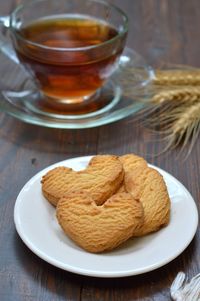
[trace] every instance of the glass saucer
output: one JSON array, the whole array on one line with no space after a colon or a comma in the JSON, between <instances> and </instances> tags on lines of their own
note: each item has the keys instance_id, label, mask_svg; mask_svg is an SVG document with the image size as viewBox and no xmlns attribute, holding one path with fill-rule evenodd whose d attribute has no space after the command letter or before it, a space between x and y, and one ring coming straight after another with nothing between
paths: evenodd
<instances>
[{"instance_id":1,"label":"glass saucer","mask_svg":"<svg viewBox=\"0 0 200 301\"><path fill-rule=\"evenodd\" d=\"M47 127L69 129L88 128L100 126L114 122L136 113L145 106L145 101L138 101L138 95L142 90L143 98L148 100L148 88L154 76L153 69L147 65L143 58L137 53L129 48L126 48L120 58L119 67L107 83L100 92L100 99L103 100L105 105L98 110L85 114L57 114L45 111L40 107L39 100L39 94L36 90L30 78L23 67L15 61L6 58L2 52L0 55L0 60L2 63L0 69L1 78L0 81L0 110L16 118L28 123Z\"/></svg>"}]
</instances>

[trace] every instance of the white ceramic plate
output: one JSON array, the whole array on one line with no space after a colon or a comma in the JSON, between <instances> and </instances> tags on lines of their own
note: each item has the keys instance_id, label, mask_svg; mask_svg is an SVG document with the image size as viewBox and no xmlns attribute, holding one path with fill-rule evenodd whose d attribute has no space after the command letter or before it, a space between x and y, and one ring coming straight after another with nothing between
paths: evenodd
<instances>
[{"instance_id":1,"label":"white ceramic plate","mask_svg":"<svg viewBox=\"0 0 200 301\"><path fill-rule=\"evenodd\" d=\"M55 210L44 198L41 193L41 186L40 181L42 176L49 170L57 166L67 166L77 170L85 168L91 157L79 157L54 164L35 175L22 189L17 198L14 211L14 219L17 231L24 243L37 255L44 260L53 265L62 269L79 274L100 277L120 277L141 274L158 268L166 264L175 258L188 246L195 234L198 223L198 212L193 198L184 186L172 176L166 172L160 169L155 167L163 176L167 185L171 201L171 220L169 225L156 233L135 239L130 239L129 241L113 251L101 254L92 254L85 251L79 247L64 234L57 222L55 215Z\"/></svg>"}]
</instances>

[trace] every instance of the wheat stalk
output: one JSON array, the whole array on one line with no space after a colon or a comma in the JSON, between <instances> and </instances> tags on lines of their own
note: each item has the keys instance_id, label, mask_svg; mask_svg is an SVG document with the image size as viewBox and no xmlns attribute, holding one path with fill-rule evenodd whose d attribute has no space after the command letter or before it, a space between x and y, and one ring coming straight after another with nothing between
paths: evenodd
<instances>
[{"instance_id":1,"label":"wheat stalk","mask_svg":"<svg viewBox=\"0 0 200 301\"><path fill-rule=\"evenodd\" d=\"M154 120L154 126L160 124L165 125L165 129L160 133L164 134L167 144L162 153L168 150L176 147L182 143L182 151L190 141L189 149L187 151L187 155L189 155L195 143L200 131L200 101L187 107L178 107L169 114L162 114L158 116Z\"/></svg>"},{"instance_id":2,"label":"wheat stalk","mask_svg":"<svg viewBox=\"0 0 200 301\"><path fill-rule=\"evenodd\" d=\"M200 87L188 86L189 87L177 88L173 90L168 89L160 92L154 95L149 102L150 106L145 109L142 114L143 123L150 129L154 131L158 131L164 136L164 140L167 142L166 146L161 153L165 152L170 149L174 148L181 144L182 146L181 151L185 148L188 143L189 147L187 150L187 157L190 153L200 132Z\"/></svg>"},{"instance_id":3,"label":"wheat stalk","mask_svg":"<svg viewBox=\"0 0 200 301\"><path fill-rule=\"evenodd\" d=\"M176 117L176 122L175 121L171 129L171 136L175 141L177 136L179 140L184 136L182 135L189 134L186 136L190 136L190 135L197 127L197 126L200 122L200 102L195 104L194 104L182 111L180 109L176 116L176 114L174 114Z\"/></svg>"},{"instance_id":4,"label":"wheat stalk","mask_svg":"<svg viewBox=\"0 0 200 301\"><path fill-rule=\"evenodd\" d=\"M192 87L177 88L173 90L166 90L159 92L152 97L150 99L146 104L145 108L138 113L138 117L143 117L143 123L152 129L161 125L163 129L163 127L167 124L171 123L175 118L173 114L177 115L177 108L179 108L182 112L184 107L188 107L196 103L200 102L200 87L196 87L192 86Z\"/></svg>"},{"instance_id":5,"label":"wheat stalk","mask_svg":"<svg viewBox=\"0 0 200 301\"><path fill-rule=\"evenodd\" d=\"M190 153L200 131L200 69L188 66L176 65L168 65L166 69L158 69L150 72L150 76L147 72L141 72L141 70L132 66L124 71L126 76L119 76L120 83L122 86L124 95L139 102L144 104L143 108L137 113L137 117L150 129L158 131L165 135L165 139L167 140L167 145L164 151L177 146L182 143L183 149L191 139L191 142L188 150L188 154Z\"/></svg>"}]
</instances>

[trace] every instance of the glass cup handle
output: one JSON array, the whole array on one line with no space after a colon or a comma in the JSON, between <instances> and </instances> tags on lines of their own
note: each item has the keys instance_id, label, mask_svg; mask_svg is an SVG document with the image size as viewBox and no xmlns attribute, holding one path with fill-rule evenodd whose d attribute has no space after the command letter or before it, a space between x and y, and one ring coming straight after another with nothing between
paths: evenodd
<instances>
[{"instance_id":1,"label":"glass cup handle","mask_svg":"<svg viewBox=\"0 0 200 301\"><path fill-rule=\"evenodd\" d=\"M8 16L0 16L0 53L3 53L11 62L19 67L19 70L23 72L22 74L26 76L25 77L23 76L21 81L17 87L13 89L9 87L0 79L1 86L4 87L1 91L0 94L4 94L2 95L7 98L12 97L17 97L17 99L22 99L28 95L33 94L37 87L34 84L32 79L28 73L26 71L24 67L20 62L12 46L12 42L9 39L7 35L9 31L10 25L10 17Z\"/></svg>"},{"instance_id":2,"label":"glass cup handle","mask_svg":"<svg viewBox=\"0 0 200 301\"><path fill-rule=\"evenodd\" d=\"M7 31L9 30L10 24L10 17L8 16L0 16L0 51L5 55L11 60L17 64L19 64L19 61L14 50L13 49L10 42L8 40L6 36Z\"/></svg>"}]
</instances>

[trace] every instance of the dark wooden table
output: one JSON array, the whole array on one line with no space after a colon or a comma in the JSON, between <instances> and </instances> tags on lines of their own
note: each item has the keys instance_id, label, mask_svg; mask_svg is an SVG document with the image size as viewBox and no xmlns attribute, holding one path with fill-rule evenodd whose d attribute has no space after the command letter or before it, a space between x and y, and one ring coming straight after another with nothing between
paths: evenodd
<instances>
[{"instance_id":1,"label":"dark wooden table","mask_svg":"<svg viewBox=\"0 0 200 301\"><path fill-rule=\"evenodd\" d=\"M183 183L191 193L200 211L200 187L199 183L200 175L200 136L190 156L184 161L177 157L178 149L157 157L152 156L164 147L164 141L154 141L148 129L143 127L139 121L134 121L134 116L112 124L96 128L81 130L67 130L43 128L21 122L1 112L0 117L0 254L0 301L56 301L60 300L83 301L115 301L144 300L165 301L170 299L169 288L178 271L183 270L190 278L200 272L200 229L189 246L180 256L158 270L141 275L117 279L101 279L76 275L54 267L39 258L26 247L16 232L13 219L13 211L16 198L23 185L34 175L45 167L56 162L69 158L87 155L108 153L119 155L132 152L145 157L151 163L166 170ZM199 54L200 44L199 32L200 24L199 12L200 8L200 2L196 0L185 1L179 0L114 0L110 2L120 5L128 15L130 19L130 26L128 44L145 57L150 64L154 65L161 60L173 63L189 64L200 67L200 58ZM0 0L0 15L7 14L17 5L17 0Z\"/></svg>"}]
</instances>

